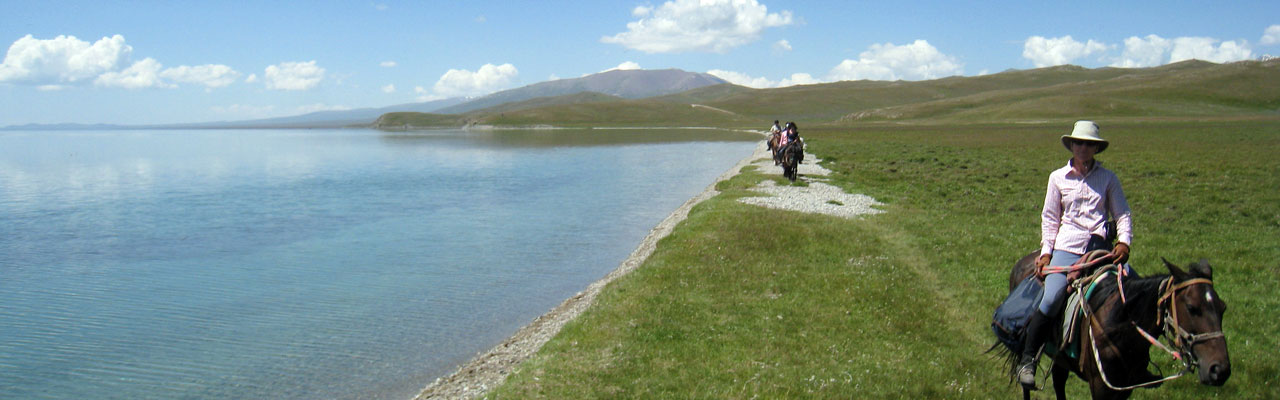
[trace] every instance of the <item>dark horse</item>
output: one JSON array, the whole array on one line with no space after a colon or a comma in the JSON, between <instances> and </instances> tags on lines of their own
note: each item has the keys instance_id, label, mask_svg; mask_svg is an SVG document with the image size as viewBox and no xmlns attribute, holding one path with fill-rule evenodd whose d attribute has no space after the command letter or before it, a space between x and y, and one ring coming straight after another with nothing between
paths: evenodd
<instances>
[{"instance_id":1,"label":"dark horse","mask_svg":"<svg viewBox=\"0 0 1280 400\"><path fill-rule=\"evenodd\" d=\"M796 181L798 174L798 169L799 165L803 160L803 142L796 140L784 146L780 149L778 154L783 170L783 175L792 182Z\"/></svg>"},{"instance_id":2,"label":"dark horse","mask_svg":"<svg viewBox=\"0 0 1280 400\"><path fill-rule=\"evenodd\" d=\"M1057 399L1065 399L1065 385L1071 371L1089 383L1093 399L1127 399L1134 388L1156 386L1183 373L1164 379L1147 371L1152 343L1163 335L1172 343L1177 355L1184 363L1184 373L1197 369L1200 383L1219 387L1226 382L1231 373L1226 341L1222 333L1222 316L1227 306L1214 289L1210 264L1203 260L1189 265L1186 271L1164 260L1170 274L1141 278L1126 278L1118 284L1114 276L1100 280L1094 293L1081 307L1086 313L1076 322L1073 336L1079 344L1079 357L1072 359L1063 350L1052 354L1051 372ZM1034 252L1017 261L1010 274L1010 290L1035 271L1034 261L1039 252ZM1051 342L1060 350L1062 323L1058 323ZM1007 354L1011 376L1015 376L1018 354ZM1023 389L1023 399L1030 399L1030 390ZM1151 339L1145 338L1139 329L1150 335Z\"/></svg>"}]
</instances>

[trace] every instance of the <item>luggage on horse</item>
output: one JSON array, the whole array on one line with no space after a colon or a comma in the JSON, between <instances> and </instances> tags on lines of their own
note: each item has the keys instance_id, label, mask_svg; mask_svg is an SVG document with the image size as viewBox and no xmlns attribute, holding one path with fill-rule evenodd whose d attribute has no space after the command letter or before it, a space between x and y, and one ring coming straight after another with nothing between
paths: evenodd
<instances>
[{"instance_id":1,"label":"luggage on horse","mask_svg":"<svg viewBox=\"0 0 1280 400\"><path fill-rule=\"evenodd\" d=\"M1043 283L1033 274L1022 281L996 310L993 316L992 328L997 338L1006 348L1015 353L1019 353L1023 350L1024 332L1032 315L1036 310L1043 294Z\"/></svg>"}]
</instances>

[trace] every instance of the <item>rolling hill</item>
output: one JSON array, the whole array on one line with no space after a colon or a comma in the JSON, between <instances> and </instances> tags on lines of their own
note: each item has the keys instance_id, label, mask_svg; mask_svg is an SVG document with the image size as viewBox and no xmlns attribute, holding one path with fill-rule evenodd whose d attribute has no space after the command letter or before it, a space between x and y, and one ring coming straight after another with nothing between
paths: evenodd
<instances>
[{"instance_id":1,"label":"rolling hill","mask_svg":"<svg viewBox=\"0 0 1280 400\"><path fill-rule=\"evenodd\" d=\"M435 111L444 114L461 114L513 102L518 102L538 98L548 98L585 92L593 92L628 99L637 99L687 91L701 87L727 83L723 80L709 74L688 72L676 69L664 70L613 70L586 76L580 78L553 80L495 93L467 102Z\"/></svg>"},{"instance_id":2,"label":"rolling hill","mask_svg":"<svg viewBox=\"0 0 1280 400\"><path fill-rule=\"evenodd\" d=\"M1219 64L1193 60L1158 67L1137 69L1105 68L1089 69L1072 65L1013 71L974 77L952 77L927 81L849 81L771 89L753 89L727 84L700 87L677 93L639 99L597 95L580 95L539 97L461 113L458 120L411 113L397 116L398 127L424 127L445 121L484 125L509 126L553 125L560 126L712 126L757 128L775 119L791 120L806 124L927 123L1033 122L1053 120L1139 118L1280 118L1280 59Z\"/></svg>"}]
</instances>

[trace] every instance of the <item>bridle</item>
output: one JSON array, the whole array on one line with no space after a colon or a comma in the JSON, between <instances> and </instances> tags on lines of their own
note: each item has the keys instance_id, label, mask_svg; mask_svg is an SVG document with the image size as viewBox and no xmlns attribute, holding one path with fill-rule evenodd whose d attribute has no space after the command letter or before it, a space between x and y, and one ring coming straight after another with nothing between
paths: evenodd
<instances>
[{"instance_id":1,"label":"bridle","mask_svg":"<svg viewBox=\"0 0 1280 400\"><path fill-rule=\"evenodd\" d=\"M1164 293L1157 302L1157 308L1159 313L1163 314L1163 323L1172 329L1165 329L1165 336L1170 338L1183 357L1175 357L1183 360L1188 371L1196 369L1198 365L1198 359L1192 351L1192 347L1199 342L1226 337L1221 330L1217 331L1195 334L1191 333L1182 327L1179 323L1176 310L1177 291L1196 284L1206 284L1212 286L1213 282L1205 278L1196 278L1187 280L1174 285L1171 278L1162 283ZM1169 307L1161 307L1167 300Z\"/></svg>"},{"instance_id":2,"label":"bridle","mask_svg":"<svg viewBox=\"0 0 1280 400\"><path fill-rule=\"evenodd\" d=\"M1224 338L1222 331L1194 334L1181 327L1178 321L1176 309L1176 295L1179 290L1198 284L1206 284L1212 286L1213 282L1205 278L1194 278L1174 284L1172 276L1160 284L1163 293L1157 301L1157 322L1161 321L1170 328L1164 330L1164 336L1169 337L1178 351L1171 350L1132 321L1131 322L1135 329L1152 344L1170 354L1173 358L1183 362L1183 370L1174 375L1160 379L1125 387L1116 387L1110 383L1104 370L1092 328L1103 331L1094 318L1093 313L1086 301L1082 301L1082 309L1091 324L1089 339L1097 368L1105 385L1113 390L1122 391L1159 384L1179 377L1198 368L1198 360L1191 348L1196 344L1217 338ZM1169 305L1164 307L1166 300Z\"/></svg>"}]
</instances>

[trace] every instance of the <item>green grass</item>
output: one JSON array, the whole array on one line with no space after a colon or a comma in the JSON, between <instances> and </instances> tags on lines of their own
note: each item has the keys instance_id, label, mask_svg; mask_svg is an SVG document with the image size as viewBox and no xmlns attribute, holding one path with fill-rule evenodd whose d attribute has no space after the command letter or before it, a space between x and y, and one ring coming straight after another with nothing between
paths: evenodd
<instances>
[{"instance_id":1,"label":"green grass","mask_svg":"<svg viewBox=\"0 0 1280 400\"><path fill-rule=\"evenodd\" d=\"M1070 123L1047 125L870 126L805 130L809 146L833 172L832 183L884 202L887 213L852 220L764 209L735 201L765 176L748 171L718 185L722 194L697 206L639 270L610 284L589 310L568 325L488 397L514 398L1010 398L1018 395L998 361L983 352L995 341L988 327L992 310L1004 297L1011 262L1038 246L1039 209L1047 175L1070 157L1057 138L1070 130ZM1273 355L1280 346L1280 301L1274 294L1280 272L1280 121L1110 123L1102 120L1103 134L1113 145L1098 158L1120 176L1136 219L1132 262L1142 274L1161 273L1160 256L1180 264L1207 257L1215 268L1215 287L1229 305L1224 324L1235 372L1225 387L1205 387L1188 376L1155 389L1135 391L1135 398L1280 398L1280 371ZM1072 377L1069 396L1087 397L1084 382Z\"/></svg>"}]
</instances>

